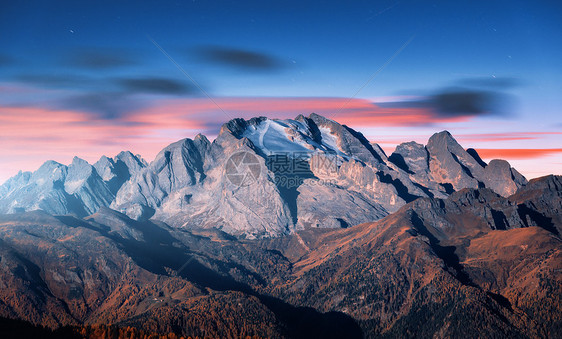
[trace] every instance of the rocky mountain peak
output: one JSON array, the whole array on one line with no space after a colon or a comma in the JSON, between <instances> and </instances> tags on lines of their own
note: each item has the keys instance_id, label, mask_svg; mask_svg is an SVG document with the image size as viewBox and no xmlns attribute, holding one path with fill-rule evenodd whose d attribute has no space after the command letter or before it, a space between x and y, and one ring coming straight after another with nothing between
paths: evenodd
<instances>
[{"instance_id":1,"label":"rocky mountain peak","mask_svg":"<svg viewBox=\"0 0 562 339\"><path fill-rule=\"evenodd\" d=\"M68 171L66 179L64 184L66 193L73 194L82 187L91 176L94 176L93 180L101 179L93 167L86 161L78 157L74 157L72 163L68 167Z\"/></svg>"},{"instance_id":2,"label":"rocky mountain peak","mask_svg":"<svg viewBox=\"0 0 562 339\"><path fill-rule=\"evenodd\" d=\"M425 146L414 141L399 144L389 158L389 160L407 172L426 176L429 169L429 154Z\"/></svg>"},{"instance_id":3,"label":"rocky mountain peak","mask_svg":"<svg viewBox=\"0 0 562 339\"><path fill-rule=\"evenodd\" d=\"M493 161L489 164L484 163L475 150L467 151L462 148L449 132L443 131L433 135L429 140L426 148L429 153L429 166L432 179L443 185L451 185L456 191L462 187L469 187L473 188L484 187L488 187L500 194L506 196L513 194L520 186L526 184L526 179L515 170L505 161Z\"/></svg>"}]
</instances>

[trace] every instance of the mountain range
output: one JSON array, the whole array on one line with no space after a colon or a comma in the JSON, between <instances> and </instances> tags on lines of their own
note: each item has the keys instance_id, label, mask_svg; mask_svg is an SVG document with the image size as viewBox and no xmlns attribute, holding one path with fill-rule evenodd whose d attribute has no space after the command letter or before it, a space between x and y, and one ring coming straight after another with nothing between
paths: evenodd
<instances>
[{"instance_id":1,"label":"mountain range","mask_svg":"<svg viewBox=\"0 0 562 339\"><path fill-rule=\"evenodd\" d=\"M69 167L49 160L35 172L21 172L0 187L0 316L7 325L16 320L81 337L96 337L109 331L130 337L129 330L165 335L238 338L247 336L301 338L307 337L370 338L393 337L467 337L562 338L562 177L553 175L528 181L504 160L482 161L475 150L462 148L447 131L434 134L425 146L414 142L400 144L390 156L358 132L325 117L314 114L289 120L261 118L229 120L212 143L203 135L173 143L162 150L150 164L128 151L111 158L103 157L93 165L76 157Z\"/></svg>"},{"instance_id":2,"label":"mountain range","mask_svg":"<svg viewBox=\"0 0 562 339\"><path fill-rule=\"evenodd\" d=\"M108 206L136 220L156 219L181 228L218 228L232 235L257 238L285 235L309 227L340 228L380 219L419 197L443 198L460 189L486 187L503 196L509 196L528 181L505 161L495 159L486 165L474 150L464 150L447 131L432 135L426 146L412 142L402 144L389 156L376 144L370 142L360 133L322 116L311 114L308 118L301 115L293 120L274 120L265 118L235 119L223 125L217 138L212 142L202 135L176 142L163 149L150 164L129 152L122 152L113 158L103 157L92 166L77 156L69 167L49 160L35 172L21 172L0 187L0 213L40 210L53 214L71 214L82 218ZM231 180L236 173L225 173L232 155L238 153L252 157L256 167L255 185L238 185Z\"/></svg>"}]
</instances>

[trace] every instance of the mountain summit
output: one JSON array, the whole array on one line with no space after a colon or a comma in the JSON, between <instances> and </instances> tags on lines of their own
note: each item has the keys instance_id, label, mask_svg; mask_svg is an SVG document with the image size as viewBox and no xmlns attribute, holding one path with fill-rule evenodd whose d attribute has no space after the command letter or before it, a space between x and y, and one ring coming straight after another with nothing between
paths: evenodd
<instances>
[{"instance_id":1,"label":"mountain summit","mask_svg":"<svg viewBox=\"0 0 562 339\"><path fill-rule=\"evenodd\" d=\"M233 235L252 238L279 236L310 227L340 228L380 219L419 197L444 198L463 188L488 188L500 195L508 196L527 183L526 179L502 159L485 164L474 150L466 150L446 131L434 134L425 146L414 142L403 143L388 157L377 144L370 143L360 132L314 113L307 117L300 115L294 119L281 120L259 117L248 120L234 119L223 125L217 138L212 142L202 135L176 142L164 148L150 164L129 152L123 152L113 158L103 157L93 166L76 157L69 167L49 160L35 172L21 172L0 187L0 213L14 213L39 209L52 214L71 214L82 217L95 213L102 207L110 207L136 220L161 220L173 226L190 229L217 228Z\"/></svg>"}]
</instances>

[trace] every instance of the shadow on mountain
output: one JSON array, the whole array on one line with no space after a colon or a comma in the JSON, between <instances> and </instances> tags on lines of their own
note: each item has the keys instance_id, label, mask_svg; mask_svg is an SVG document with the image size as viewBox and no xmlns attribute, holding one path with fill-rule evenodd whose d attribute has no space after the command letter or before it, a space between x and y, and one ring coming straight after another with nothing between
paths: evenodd
<instances>
[{"instance_id":1,"label":"shadow on mountain","mask_svg":"<svg viewBox=\"0 0 562 339\"><path fill-rule=\"evenodd\" d=\"M520 217L523 221L527 227L532 226L532 224L529 224L529 219L533 221L540 227L560 237L560 233L554 224L552 218L544 216L544 215L530 208L525 204L519 204L517 210Z\"/></svg>"},{"instance_id":2,"label":"shadow on mountain","mask_svg":"<svg viewBox=\"0 0 562 339\"><path fill-rule=\"evenodd\" d=\"M447 267L453 270L454 274L458 281L465 285L481 289L476 283L474 283L461 264L459 258L455 252L456 248L455 246L441 246L439 241L427 228L417 213L413 212L411 220L414 226L419 233L425 236L429 239L431 247L437 256L442 259L446 266ZM486 294L500 306L512 311L512 306L508 299L501 295L486 290ZM495 314L498 318L506 324L510 324L508 320L498 309L491 308L490 311Z\"/></svg>"},{"instance_id":3,"label":"shadow on mountain","mask_svg":"<svg viewBox=\"0 0 562 339\"><path fill-rule=\"evenodd\" d=\"M509 224L505 215L503 212L497 210L491 209L491 211L492 217L494 221L495 229L500 230L505 230L508 228Z\"/></svg>"},{"instance_id":4,"label":"shadow on mountain","mask_svg":"<svg viewBox=\"0 0 562 339\"><path fill-rule=\"evenodd\" d=\"M491 297L494 300L500 305L505 308L510 309L508 310L513 311L512 305L508 299L500 294L494 293L490 291L486 291L487 295Z\"/></svg>"},{"instance_id":5,"label":"shadow on mountain","mask_svg":"<svg viewBox=\"0 0 562 339\"><path fill-rule=\"evenodd\" d=\"M374 149L370 142L365 138L363 134L352 129L345 125L341 126L346 130L353 136L359 140L361 144L365 147L378 162L383 163L384 163L383 159L380 156Z\"/></svg>"},{"instance_id":6,"label":"shadow on mountain","mask_svg":"<svg viewBox=\"0 0 562 339\"><path fill-rule=\"evenodd\" d=\"M453 185L450 183L440 183L439 185L444 189L447 194L451 194L455 192Z\"/></svg>"},{"instance_id":7,"label":"shadow on mountain","mask_svg":"<svg viewBox=\"0 0 562 339\"><path fill-rule=\"evenodd\" d=\"M450 153L450 154L454 160L469 177L474 178L474 177L470 169L461 162L456 154L452 153Z\"/></svg>"},{"instance_id":8,"label":"shadow on mountain","mask_svg":"<svg viewBox=\"0 0 562 339\"><path fill-rule=\"evenodd\" d=\"M18 266L14 273L21 278L30 282L29 287L42 302L46 302L46 296L53 296L49 288L41 276L41 270L39 266L29 260L18 253L14 253L14 255L20 262L24 266Z\"/></svg>"},{"instance_id":9,"label":"shadow on mountain","mask_svg":"<svg viewBox=\"0 0 562 339\"><path fill-rule=\"evenodd\" d=\"M420 189L421 190L430 198L434 198L434 194L427 188L417 183L413 182L413 185Z\"/></svg>"},{"instance_id":10,"label":"shadow on mountain","mask_svg":"<svg viewBox=\"0 0 562 339\"><path fill-rule=\"evenodd\" d=\"M287 336L291 338L363 338L363 334L361 329L354 319L344 313L336 312L321 313L310 307L295 307L276 298L268 296L258 295L259 300L270 309L275 314L277 318L287 326Z\"/></svg>"},{"instance_id":11,"label":"shadow on mountain","mask_svg":"<svg viewBox=\"0 0 562 339\"><path fill-rule=\"evenodd\" d=\"M413 201L419 197L408 192L408 188L398 179L393 179L392 176L381 171L376 173L380 177L380 182L390 184L394 186L397 192L398 196L408 203Z\"/></svg>"},{"instance_id":12,"label":"shadow on mountain","mask_svg":"<svg viewBox=\"0 0 562 339\"><path fill-rule=\"evenodd\" d=\"M423 220L419 217L417 213L412 212L411 221L414 226L419 233L425 236L429 239L431 247L437 256L442 259L446 266L454 271L456 277L462 284L470 286L477 287L464 270L463 266L460 263L459 257L455 254L456 246L444 246L440 245L440 241L430 232L424 224Z\"/></svg>"},{"instance_id":13,"label":"shadow on mountain","mask_svg":"<svg viewBox=\"0 0 562 339\"><path fill-rule=\"evenodd\" d=\"M111 228L107 226L103 225L99 225L99 228L83 220L73 216L67 215L61 215L59 216L53 216L58 220L67 226L74 228L82 227L102 234L105 234L111 230Z\"/></svg>"},{"instance_id":14,"label":"shadow on mountain","mask_svg":"<svg viewBox=\"0 0 562 339\"><path fill-rule=\"evenodd\" d=\"M123 184L125 182L130 179L131 175L128 167L126 163L119 158L114 164L114 170L116 175L107 182L108 187L112 194L116 195L118 191Z\"/></svg>"},{"instance_id":15,"label":"shadow on mountain","mask_svg":"<svg viewBox=\"0 0 562 339\"><path fill-rule=\"evenodd\" d=\"M476 150L472 148L468 148L466 151L479 165L483 167L487 167L487 165L480 157Z\"/></svg>"},{"instance_id":16,"label":"shadow on mountain","mask_svg":"<svg viewBox=\"0 0 562 339\"><path fill-rule=\"evenodd\" d=\"M275 154L267 156L266 163L269 170L274 173L276 186L280 193L280 195L287 205L291 214L292 221L295 225L297 222L298 214L297 199L299 194L298 189L305 179L316 178L310 168L308 161L297 156L291 156L288 154Z\"/></svg>"},{"instance_id":17,"label":"shadow on mountain","mask_svg":"<svg viewBox=\"0 0 562 339\"><path fill-rule=\"evenodd\" d=\"M247 285L239 282L227 275L223 275L205 266L196 259L200 256L183 247L178 247L180 241L175 238L165 229L149 221L139 222L132 220L125 220L130 227L142 233L144 241L133 239L126 239L105 227L96 228L87 222L70 216L57 217L62 222L71 227L84 227L94 230L118 243L123 251L127 253L139 266L153 273L161 275L169 275L170 269L174 271L179 276L199 286L203 289L208 288L218 291L238 291L256 297L284 323L288 336L294 338L316 337L331 338L363 338L362 331L354 319L343 313L336 312L322 313L307 307L295 307L277 298L260 294ZM236 267L240 269L238 265L221 261L213 260L215 264L227 270ZM256 274L251 272L244 270L245 274ZM262 278L258 277L260 282L264 282ZM121 216L122 220L127 217Z\"/></svg>"},{"instance_id":18,"label":"shadow on mountain","mask_svg":"<svg viewBox=\"0 0 562 339\"><path fill-rule=\"evenodd\" d=\"M415 173L411 171L406 163L404 158L401 154L395 153L394 153L389 156L388 160L393 163L398 167L406 172L410 174L415 174Z\"/></svg>"}]
</instances>

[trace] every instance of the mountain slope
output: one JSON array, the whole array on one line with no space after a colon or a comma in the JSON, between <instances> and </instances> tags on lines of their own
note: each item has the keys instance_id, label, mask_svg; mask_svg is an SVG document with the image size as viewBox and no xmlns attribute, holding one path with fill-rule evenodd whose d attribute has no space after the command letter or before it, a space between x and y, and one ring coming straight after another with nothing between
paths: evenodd
<instances>
[{"instance_id":1,"label":"mountain slope","mask_svg":"<svg viewBox=\"0 0 562 339\"><path fill-rule=\"evenodd\" d=\"M321 311L340 310L357 319L367 336L413 337L426 336L449 337L467 336L504 337L559 337L562 320L560 306L562 286L562 240L548 227L541 227L540 219L530 219L536 226L527 227L527 222L519 216L519 206L487 189L465 189L444 200L423 198L405 206L399 211L375 223L359 225L346 230L324 234L306 244L309 249L295 264L294 279L274 288L274 294L297 305L313 307ZM559 198L546 204L556 206L561 202ZM524 188L517 192L519 196L526 194L528 190ZM546 194L557 194L560 190L551 189ZM549 178L542 178L538 182L546 182Z\"/></svg>"},{"instance_id":2,"label":"mountain slope","mask_svg":"<svg viewBox=\"0 0 562 339\"><path fill-rule=\"evenodd\" d=\"M182 230L156 221L136 221L118 212L105 208L84 219L68 216L54 217L39 211L0 216L0 222L0 298L0 316L21 319L52 327L78 324L113 324L136 327L144 331L185 335L236 336L251 335L298 338L310 336L339 337L561 337L562 242L558 234L559 220L552 217L553 226L542 221L561 204L560 176L536 179L507 199L488 189L464 189L445 199L419 198L381 220L344 229L309 228L287 236L253 240L241 240L215 229ZM537 202L539 189L546 198ZM536 204L541 206L526 214Z\"/></svg>"}]
</instances>

